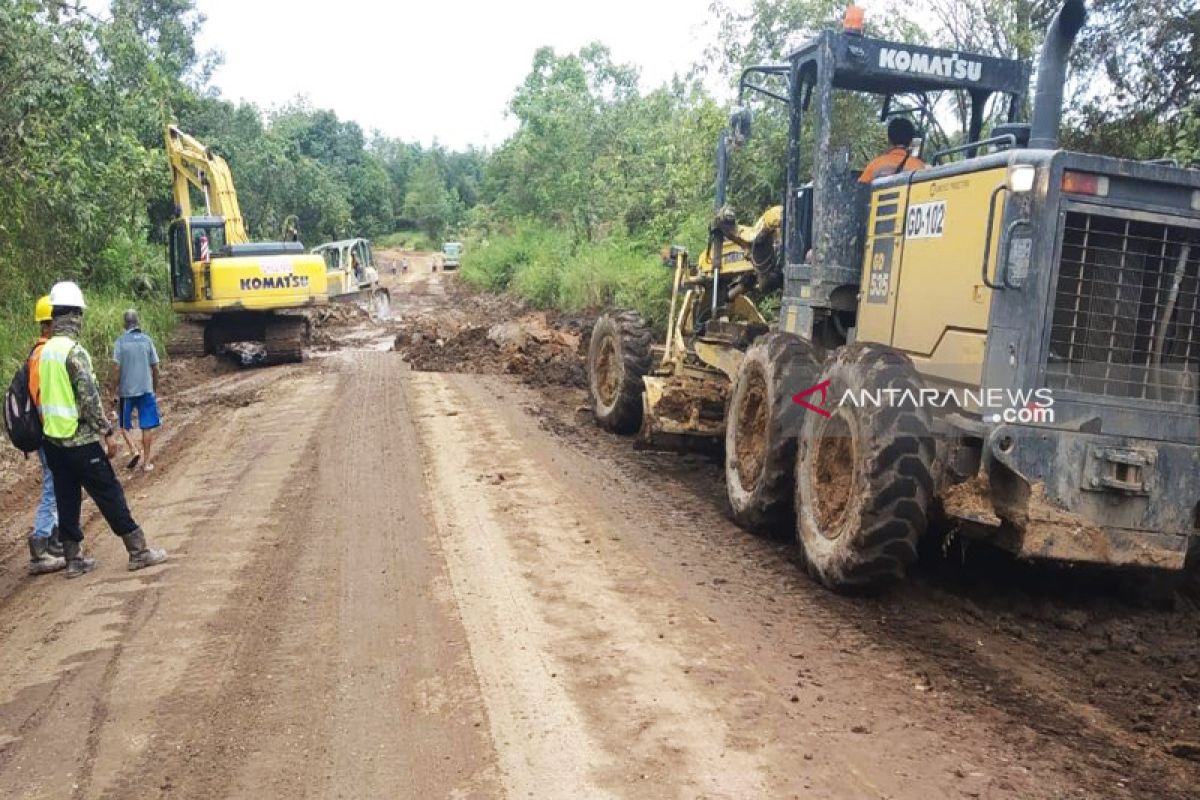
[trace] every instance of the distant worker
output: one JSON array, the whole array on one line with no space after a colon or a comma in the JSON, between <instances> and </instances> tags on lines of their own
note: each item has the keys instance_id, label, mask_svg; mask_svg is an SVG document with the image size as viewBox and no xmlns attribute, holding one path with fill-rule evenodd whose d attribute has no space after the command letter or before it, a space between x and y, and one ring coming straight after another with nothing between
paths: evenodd
<instances>
[{"instance_id":1,"label":"distant worker","mask_svg":"<svg viewBox=\"0 0 1200 800\"><path fill-rule=\"evenodd\" d=\"M66 565L60 540L53 477L47 465L44 446L38 452L42 475L42 487L39 503L35 512L33 528L28 538L30 557L28 570L31 575L47 574L63 569ZM40 336L29 356L30 395L37 404L40 388L39 360L42 348L50 338L52 330L52 310L49 296L43 296L35 303L35 320L40 326Z\"/></svg>"},{"instance_id":2,"label":"distant worker","mask_svg":"<svg viewBox=\"0 0 1200 800\"><path fill-rule=\"evenodd\" d=\"M916 128L908 118L896 117L890 121L887 131L888 140L891 146L889 150L869 162L859 178L859 183L869 183L877 178L925 169L927 165L919 158L911 154L910 149L916 134Z\"/></svg>"},{"instance_id":3,"label":"distant worker","mask_svg":"<svg viewBox=\"0 0 1200 800\"><path fill-rule=\"evenodd\" d=\"M38 362L40 388L38 407L42 419L47 463L53 476L60 531L66 562L66 578L76 578L96 568L96 560L83 556L83 531L80 525L82 490L86 490L115 534L121 538L128 553L128 570L136 570L162 563L168 558L165 550L148 547L143 530L131 516L123 490L109 460L115 453L114 431L105 414L90 356L79 342L86 303L80 288L72 282L59 282L50 291L54 334L41 350Z\"/></svg>"},{"instance_id":4,"label":"distant worker","mask_svg":"<svg viewBox=\"0 0 1200 800\"><path fill-rule=\"evenodd\" d=\"M113 352L114 378L118 391L120 425L127 442L131 444L128 432L133 430L133 417L136 412L141 438L140 454L135 450L128 467L133 468L140 462L144 471L149 472L154 469L152 449L161 421L157 399L159 380L159 358L153 340L141 330L139 317L136 310L130 309L124 313L125 332L116 341Z\"/></svg>"}]
</instances>

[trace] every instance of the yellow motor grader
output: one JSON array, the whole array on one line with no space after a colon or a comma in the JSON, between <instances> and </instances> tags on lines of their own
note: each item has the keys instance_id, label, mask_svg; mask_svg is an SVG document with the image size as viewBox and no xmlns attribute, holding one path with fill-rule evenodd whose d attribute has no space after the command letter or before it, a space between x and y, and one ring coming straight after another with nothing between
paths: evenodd
<instances>
[{"instance_id":1,"label":"yellow motor grader","mask_svg":"<svg viewBox=\"0 0 1200 800\"><path fill-rule=\"evenodd\" d=\"M862 587L897 578L913 563L930 518L943 514L960 533L989 541L1026 558L1180 570L1200 531L1200 170L1065 151L1057 146L1068 53L1087 16L1084 0L1065 0L1052 22L1040 56L1031 122L1022 122L1031 69L1019 61L870 38L856 25L824 31L782 63L751 67L741 75L739 105L718 145L716 215L708 248L693 265L681 247L671 249L674 282L665 342L657 346L639 316L626 310L600 316L587 354L593 416L607 429L649 437L724 439L727 496L734 518L746 528L769 532L792 526L809 573L832 588ZM931 166L861 182L845 148L834 142L832 122L839 92L879 99L882 121L901 115L934 125L936 96L953 92L967 116L963 144L920 156ZM739 106L752 94L784 103L790 126L784 201L750 229L737 227L724 207L730 151L750 134L750 113ZM768 325L753 301L783 273L778 323ZM1001 116L985 135L985 120Z\"/></svg>"}]
</instances>

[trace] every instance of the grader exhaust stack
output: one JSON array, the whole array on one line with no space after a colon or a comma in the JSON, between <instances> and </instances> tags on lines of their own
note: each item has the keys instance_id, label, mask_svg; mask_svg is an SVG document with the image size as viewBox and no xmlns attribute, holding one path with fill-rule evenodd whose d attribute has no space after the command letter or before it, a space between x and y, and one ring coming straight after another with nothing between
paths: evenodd
<instances>
[{"instance_id":1,"label":"grader exhaust stack","mask_svg":"<svg viewBox=\"0 0 1200 800\"><path fill-rule=\"evenodd\" d=\"M1034 149L1056 149L1063 108L1063 99L1068 59L1074 40L1085 23L1087 14L1084 0L1067 0L1056 14L1051 24L1039 58L1036 88L1031 126L1030 147Z\"/></svg>"}]
</instances>

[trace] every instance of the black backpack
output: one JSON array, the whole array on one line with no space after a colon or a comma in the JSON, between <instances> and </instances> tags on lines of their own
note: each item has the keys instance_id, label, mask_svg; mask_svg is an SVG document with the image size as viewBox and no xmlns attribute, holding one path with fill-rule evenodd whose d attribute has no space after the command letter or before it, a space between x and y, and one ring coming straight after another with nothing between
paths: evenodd
<instances>
[{"instance_id":1,"label":"black backpack","mask_svg":"<svg viewBox=\"0 0 1200 800\"><path fill-rule=\"evenodd\" d=\"M29 359L27 358L12 380L4 398L4 425L9 438L15 447L27 454L41 449L44 440L42 422L39 411L30 391Z\"/></svg>"}]
</instances>

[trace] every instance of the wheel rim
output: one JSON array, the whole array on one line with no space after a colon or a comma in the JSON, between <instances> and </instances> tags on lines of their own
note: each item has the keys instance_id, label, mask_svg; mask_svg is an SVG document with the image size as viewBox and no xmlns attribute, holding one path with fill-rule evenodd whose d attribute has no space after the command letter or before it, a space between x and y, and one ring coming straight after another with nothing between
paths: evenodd
<instances>
[{"instance_id":1,"label":"wheel rim","mask_svg":"<svg viewBox=\"0 0 1200 800\"><path fill-rule=\"evenodd\" d=\"M600 402L605 406L611 406L615 402L620 384L622 371L621 360L616 346L615 337L610 335L603 338L595 363L595 389Z\"/></svg>"},{"instance_id":2,"label":"wheel rim","mask_svg":"<svg viewBox=\"0 0 1200 800\"><path fill-rule=\"evenodd\" d=\"M750 491L756 487L761 478L766 461L769 415L766 381L756 369L747 376L745 389L741 399L741 406L738 411L735 430L735 452L738 479L743 489Z\"/></svg>"},{"instance_id":3,"label":"wheel rim","mask_svg":"<svg viewBox=\"0 0 1200 800\"><path fill-rule=\"evenodd\" d=\"M814 447L813 456L809 465L811 484L814 496L811 500L813 515L821 535L829 539L837 539L849 514L857 476L855 453L857 444L852 427L840 412L830 418L823 427Z\"/></svg>"}]
</instances>

